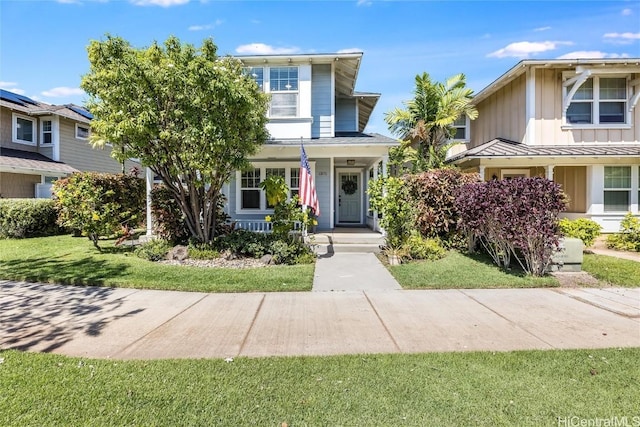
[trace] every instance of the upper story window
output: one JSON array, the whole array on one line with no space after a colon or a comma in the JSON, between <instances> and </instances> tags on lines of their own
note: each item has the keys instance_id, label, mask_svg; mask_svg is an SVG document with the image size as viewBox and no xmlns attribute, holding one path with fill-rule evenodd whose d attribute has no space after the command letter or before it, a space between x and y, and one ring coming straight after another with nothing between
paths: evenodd
<instances>
[{"instance_id":1,"label":"upper story window","mask_svg":"<svg viewBox=\"0 0 640 427\"><path fill-rule=\"evenodd\" d=\"M89 139L90 131L90 127L86 126L76 123L75 128L75 137L78 139Z\"/></svg>"},{"instance_id":2,"label":"upper story window","mask_svg":"<svg viewBox=\"0 0 640 427\"><path fill-rule=\"evenodd\" d=\"M52 120L42 120L41 123L41 134L42 132L41 140L41 144L52 144L53 142L53 131Z\"/></svg>"},{"instance_id":3,"label":"upper story window","mask_svg":"<svg viewBox=\"0 0 640 427\"><path fill-rule=\"evenodd\" d=\"M627 124L626 116L627 106L627 77L609 77L595 76L587 79L575 92L566 112L566 123L578 125L583 124L601 125L605 126L608 124ZM566 87L567 92L572 90L573 85Z\"/></svg>"},{"instance_id":4,"label":"upper story window","mask_svg":"<svg viewBox=\"0 0 640 427\"><path fill-rule=\"evenodd\" d=\"M270 117L293 117L297 116L298 110L298 67L272 67L269 72L271 99Z\"/></svg>"},{"instance_id":5,"label":"upper story window","mask_svg":"<svg viewBox=\"0 0 640 427\"><path fill-rule=\"evenodd\" d=\"M264 91L264 69L261 67L243 67L243 73L247 76L253 79L258 85L260 89Z\"/></svg>"},{"instance_id":6,"label":"upper story window","mask_svg":"<svg viewBox=\"0 0 640 427\"><path fill-rule=\"evenodd\" d=\"M30 145L36 145L36 123L35 119L25 116L19 115L14 113L12 116L12 140L14 143L18 143Z\"/></svg>"},{"instance_id":7,"label":"upper story window","mask_svg":"<svg viewBox=\"0 0 640 427\"><path fill-rule=\"evenodd\" d=\"M468 131L468 120L465 114L454 121L453 125L452 125L455 130L453 137L454 140L469 140Z\"/></svg>"}]
</instances>

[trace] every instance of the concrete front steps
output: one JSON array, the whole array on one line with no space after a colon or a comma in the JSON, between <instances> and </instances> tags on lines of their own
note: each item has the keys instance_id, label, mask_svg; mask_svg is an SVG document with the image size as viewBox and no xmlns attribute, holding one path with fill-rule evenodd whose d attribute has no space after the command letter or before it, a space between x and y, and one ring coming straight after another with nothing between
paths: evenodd
<instances>
[{"instance_id":1,"label":"concrete front steps","mask_svg":"<svg viewBox=\"0 0 640 427\"><path fill-rule=\"evenodd\" d=\"M320 255L332 253L376 253L380 252L380 246L384 245L385 239L379 232L375 232L367 228L345 228L339 227L326 231L320 231L309 236L312 243L316 245L316 253Z\"/></svg>"}]
</instances>

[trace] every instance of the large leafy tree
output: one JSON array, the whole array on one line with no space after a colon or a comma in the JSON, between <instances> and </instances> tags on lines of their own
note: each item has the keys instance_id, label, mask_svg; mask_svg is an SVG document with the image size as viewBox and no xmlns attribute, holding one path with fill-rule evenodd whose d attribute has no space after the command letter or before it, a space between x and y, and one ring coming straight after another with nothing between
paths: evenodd
<instances>
[{"instance_id":1,"label":"large leafy tree","mask_svg":"<svg viewBox=\"0 0 640 427\"><path fill-rule=\"evenodd\" d=\"M476 109L471 103L473 91L466 87L466 78L464 74L457 74L447 79L444 83L433 81L427 72L415 77L414 98L404 103L404 108L397 108L385 114L385 120L391 132L402 140L402 144L391 154L392 160L399 164L410 162L414 171L421 171L439 167L444 164L447 150L451 145L451 140L455 133L454 122L461 117L468 116L472 121L479 115Z\"/></svg>"},{"instance_id":2,"label":"large leafy tree","mask_svg":"<svg viewBox=\"0 0 640 427\"><path fill-rule=\"evenodd\" d=\"M108 143L114 144L113 154L121 158L137 158L161 178L180 206L191 234L199 241L208 242L213 239L217 224L216 205L222 196L221 189L234 171L248 167L247 157L256 152L269 136L266 127L267 96L262 93L254 81L243 76L240 62L230 57L218 57L216 46L211 39L205 40L200 48L181 43L176 37L169 37L162 46L154 42L149 48L137 49L119 37L107 36L105 41L92 41L88 48L90 71L82 78L82 87L89 96L87 107L95 117L92 123L92 142L97 145Z\"/></svg>"}]
</instances>

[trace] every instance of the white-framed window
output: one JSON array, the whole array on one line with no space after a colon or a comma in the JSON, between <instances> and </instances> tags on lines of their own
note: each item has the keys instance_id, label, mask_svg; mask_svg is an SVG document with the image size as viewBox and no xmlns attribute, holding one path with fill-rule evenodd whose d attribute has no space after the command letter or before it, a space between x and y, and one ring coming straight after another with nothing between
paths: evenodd
<instances>
[{"instance_id":1,"label":"white-framed window","mask_svg":"<svg viewBox=\"0 0 640 427\"><path fill-rule=\"evenodd\" d=\"M453 136L453 140L465 141L469 140L469 133L468 135L469 127L469 123L468 119L466 115L462 115L462 116L455 120L452 126L456 130Z\"/></svg>"},{"instance_id":2,"label":"white-framed window","mask_svg":"<svg viewBox=\"0 0 640 427\"><path fill-rule=\"evenodd\" d=\"M82 139L84 140L89 139L90 133L90 129L88 125L85 125L77 123L75 125L75 138L78 139Z\"/></svg>"},{"instance_id":3,"label":"white-framed window","mask_svg":"<svg viewBox=\"0 0 640 427\"><path fill-rule=\"evenodd\" d=\"M627 212L630 208L631 182L631 166L605 166L604 171L604 212Z\"/></svg>"},{"instance_id":4,"label":"white-framed window","mask_svg":"<svg viewBox=\"0 0 640 427\"><path fill-rule=\"evenodd\" d=\"M522 178L529 178L530 176L530 170L528 169L502 169L501 172L501 179Z\"/></svg>"},{"instance_id":5,"label":"white-framed window","mask_svg":"<svg viewBox=\"0 0 640 427\"><path fill-rule=\"evenodd\" d=\"M604 127L612 125L627 125L627 107L628 81L626 76L594 76L585 80L583 84L576 90L564 116L568 125L598 125ZM570 85L564 89L564 97L574 87Z\"/></svg>"},{"instance_id":6,"label":"white-framed window","mask_svg":"<svg viewBox=\"0 0 640 427\"><path fill-rule=\"evenodd\" d=\"M300 167L298 162L286 162L284 163L274 163L254 164L252 169L237 172L236 177L236 207L237 211L242 213L261 212L272 212L274 206L269 206L265 193L260 187L260 182L271 176L280 176L284 178L286 183L289 188L289 198L299 194L300 177L299 173ZM312 161L309 165L313 168Z\"/></svg>"},{"instance_id":7,"label":"white-framed window","mask_svg":"<svg viewBox=\"0 0 640 427\"><path fill-rule=\"evenodd\" d=\"M298 67L291 66L285 67L273 67L269 69L269 87L271 95L270 117L296 117L298 114L298 104L299 86Z\"/></svg>"},{"instance_id":8,"label":"white-framed window","mask_svg":"<svg viewBox=\"0 0 640 427\"><path fill-rule=\"evenodd\" d=\"M48 145L53 143L53 121L50 119L41 120L41 145Z\"/></svg>"},{"instance_id":9,"label":"white-framed window","mask_svg":"<svg viewBox=\"0 0 640 427\"><path fill-rule=\"evenodd\" d=\"M260 89L264 91L264 68L260 67L243 67L243 74L253 79L258 85Z\"/></svg>"},{"instance_id":10,"label":"white-framed window","mask_svg":"<svg viewBox=\"0 0 640 427\"><path fill-rule=\"evenodd\" d=\"M36 120L30 117L14 113L12 115L12 142L29 145L36 145Z\"/></svg>"}]
</instances>

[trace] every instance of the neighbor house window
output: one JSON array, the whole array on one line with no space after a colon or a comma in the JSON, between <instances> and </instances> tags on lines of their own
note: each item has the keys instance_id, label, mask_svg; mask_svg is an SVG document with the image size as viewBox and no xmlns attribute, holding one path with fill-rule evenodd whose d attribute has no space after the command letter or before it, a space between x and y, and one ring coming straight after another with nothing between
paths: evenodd
<instances>
[{"instance_id":1,"label":"neighbor house window","mask_svg":"<svg viewBox=\"0 0 640 427\"><path fill-rule=\"evenodd\" d=\"M254 164L254 169L242 172L238 172L237 177L239 184L237 191L237 209L251 211L271 211L274 207L268 203L265 192L260 187L260 182L269 177L274 176L282 177L289 188L289 198L299 194L300 179L299 170L299 164L296 162L287 162L283 163L276 163Z\"/></svg>"},{"instance_id":2,"label":"neighbor house window","mask_svg":"<svg viewBox=\"0 0 640 427\"><path fill-rule=\"evenodd\" d=\"M75 137L78 139L87 139L89 138L90 130L88 126L84 126L79 124L76 124L75 130L76 128Z\"/></svg>"},{"instance_id":3,"label":"neighbor house window","mask_svg":"<svg viewBox=\"0 0 640 427\"><path fill-rule=\"evenodd\" d=\"M259 187L261 173L260 169L253 169L251 170L242 172L240 183L241 189L241 209L260 209L260 195L261 191Z\"/></svg>"},{"instance_id":4,"label":"neighbor house window","mask_svg":"<svg viewBox=\"0 0 640 427\"><path fill-rule=\"evenodd\" d=\"M264 90L263 83L264 85L264 69L261 67L244 67L243 70L243 74L253 79L258 85L261 90Z\"/></svg>"},{"instance_id":5,"label":"neighbor house window","mask_svg":"<svg viewBox=\"0 0 640 427\"><path fill-rule=\"evenodd\" d=\"M455 140L468 140L468 124L466 115L463 115L456 120L453 124L455 131L453 138Z\"/></svg>"},{"instance_id":6,"label":"neighbor house window","mask_svg":"<svg viewBox=\"0 0 640 427\"><path fill-rule=\"evenodd\" d=\"M611 124L626 124L626 116L627 80L625 77L600 77L596 76L586 80L575 93L570 103L566 112L566 120L568 124L598 124L602 125ZM569 91L573 88L569 86L565 89Z\"/></svg>"},{"instance_id":7,"label":"neighbor house window","mask_svg":"<svg viewBox=\"0 0 640 427\"><path fill-rule=\"evenodd\" d=\"M604 171L604 212L624 212L629 211L630 205L631 183L631 166L605 166Z\"/></svg>"},{"instance_id":8,"label":"neighbor house window","mask_svg":"<svg viewBox=\"0 0 640 427\"><path fill-rule=\"evenodd\" d=\"M270 117L293 117L297 116L298 108L298 67L275 67L270 69L269 78L270 76L270 84L271 100Z\"/></svg>"},{"instance_id":9,"label":"neighbor house window","mask_svg":"<svg viewBox=\"0 0 640 427\"><path fill-rule=\"evenodd\" d=\"M41 141L42 144L52 144L53 142L53 136L52 121L50 120L42 120L41 125L41 130L42 134Z\"/></svg>"},{"instance_id":10,"label":"neighbor house window","mask_svg":"<svg viewBox=\"0 0 640 427\"><path fill-rule=\"evenodd\" d=\"M12 138L13 142L31 145L35 145L36 143L35 133L36 127L36 123L34 119L24 116L13 114Z\"/></svg>"}]
</instances>

